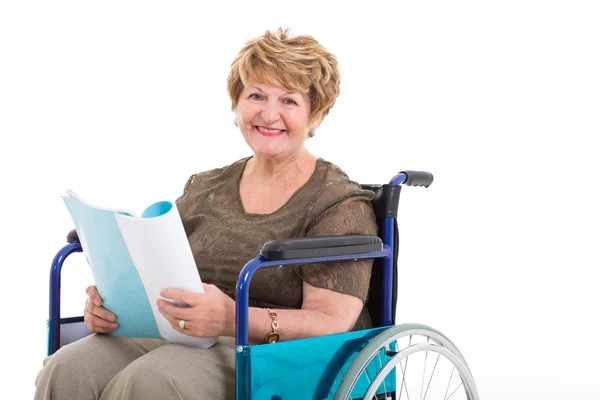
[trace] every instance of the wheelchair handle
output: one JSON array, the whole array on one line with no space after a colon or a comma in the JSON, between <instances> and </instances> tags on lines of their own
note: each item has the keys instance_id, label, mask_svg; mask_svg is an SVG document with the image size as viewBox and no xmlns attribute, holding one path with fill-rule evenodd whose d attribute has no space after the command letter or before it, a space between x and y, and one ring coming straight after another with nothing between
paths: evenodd
<instances>
[{"instance_id":1,"label":"wheelchair handle","mask_svg":"<svg viewBox=\"0 0 600 400\"><path fill-rule=\"evenodd\" d=\"M67 236L67 243L71 244L72 243L80 243L76 229L74 229L70 231Z\"/></svg>"},{"instance_id":2,"label":"wheelchair handle","mask_svg":"<svg viewBox=\"0 0 600 400\"><path fill-rule=\"evenodd\" d=\"M412 171L409 170L398 173L391 181L390 179L390 184L404 185L409 186L420 186L426 188L430 186L434 179L433 174L429 172L425 171Z\"/></svg>"}]
</instances>

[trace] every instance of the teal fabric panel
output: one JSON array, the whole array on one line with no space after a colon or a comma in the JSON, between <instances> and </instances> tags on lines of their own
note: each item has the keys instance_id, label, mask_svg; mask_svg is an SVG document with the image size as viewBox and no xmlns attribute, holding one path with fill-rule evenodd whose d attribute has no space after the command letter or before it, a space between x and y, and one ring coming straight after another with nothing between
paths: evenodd
<instances>
[{"instance_id":1,"label":"teal fabric panel","mask_svg":"<svg viewBox=\"0 0 600 400\"><path fill-rule=\"evenodd\" d=\"M250 393L251 397L237 395L239 400L280 398L287 400L332 399L346 371L356 356L372 338L388 327L366 330L278 343L244 347L242 352L238 353L237 368L241 368L238 375L238 393ZM384 353L382 358L371 363L368 368L372 379L380 368L380 361L384 364L389 358ZM362 397L368 386L367 377L362 377L358 383L356 399ZM386 380L386 391L394 391L395 378L391 377ZM248 369L250 374L246 375L244 369ZM244 389L244 385L250 386Z\"/></svg>"}]
</instances>

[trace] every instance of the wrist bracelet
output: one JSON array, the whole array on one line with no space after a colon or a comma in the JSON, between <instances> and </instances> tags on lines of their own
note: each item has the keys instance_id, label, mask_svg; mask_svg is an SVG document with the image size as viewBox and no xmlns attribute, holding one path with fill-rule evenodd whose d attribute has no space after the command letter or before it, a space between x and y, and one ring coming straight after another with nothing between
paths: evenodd
<instances>
[{"instance_id":1,"label":"wrist bracelet","mask_svg":"<svg viewBox=\"0 0 600 400\"><path fill-rule=\"evenodd\" d=\"M277 316L276 312L268 308L267 307L267 311L272 320L271 326L272 330L271 332L266 334L264 339L266 344L267 343L272 344L272 343L276 343L279 339L278 329L279 325L278 326Z\"/></svg>"}]
</instances>

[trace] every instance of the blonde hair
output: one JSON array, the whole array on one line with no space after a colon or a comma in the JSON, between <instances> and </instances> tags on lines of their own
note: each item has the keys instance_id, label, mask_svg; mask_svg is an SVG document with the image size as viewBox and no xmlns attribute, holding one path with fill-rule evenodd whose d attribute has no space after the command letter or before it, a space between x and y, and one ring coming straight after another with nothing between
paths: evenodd
<instances>
[{"instance_id":1,"label":"blonde hair","mask_svg":"<svg viewBox=\"0 0 600 400\"><path fill-rule=\"evenodd\" d=\"M309 97L311 105L309 124L320 123L334 105L340 91L340 76L336 57L329 52L312 37L307 35L293 37L289 29L279 28L275 33L268 31L262 36L248 41L231 65L231 68L227 83L227 88L232 104L232 110L236 109L240 94L251 78L262 83L280 87L288 91L300 93Z\"/></svg>"}]
</instances>

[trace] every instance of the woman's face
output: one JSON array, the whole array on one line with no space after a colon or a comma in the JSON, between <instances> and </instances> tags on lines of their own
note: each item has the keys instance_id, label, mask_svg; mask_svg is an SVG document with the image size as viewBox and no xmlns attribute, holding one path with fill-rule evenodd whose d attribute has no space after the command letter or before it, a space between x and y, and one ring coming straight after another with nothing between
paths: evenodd
<instances>
[{"instance_id":1,"label":"woman's face","mask_svg":"<svg viewBox=\"0 0 600 400\"><path fill-rule=\"evenodd\" d=\"M281 88L263 84L250 80L247 87L241 92L236 110L236 121L247 143L251 148L256 156L261 156L269 158L287 158L304 149L304 144L311 128L308 124L311 107L309 97L298 93L290 93Z\"/></svg>"}]
</instances>

